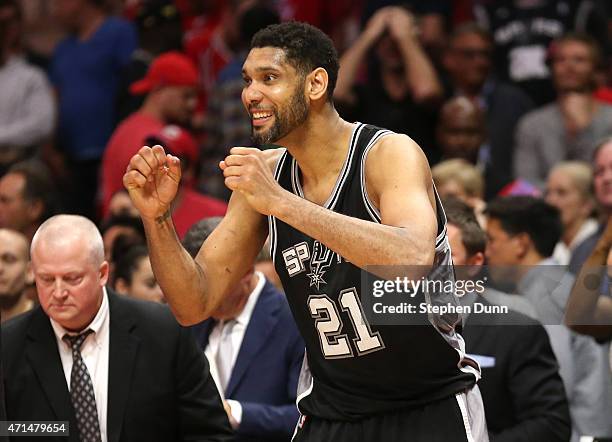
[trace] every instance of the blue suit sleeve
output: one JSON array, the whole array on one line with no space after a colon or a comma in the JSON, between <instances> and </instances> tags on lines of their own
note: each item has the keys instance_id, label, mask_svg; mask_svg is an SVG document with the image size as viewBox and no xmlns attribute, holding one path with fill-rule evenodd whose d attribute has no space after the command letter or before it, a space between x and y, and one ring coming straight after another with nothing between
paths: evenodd
<instances>
[{"instance_id":1,"label":"blue suit sleeve","mask_svg":"<svg viewBox=\"0 0 612 442\"><path fill-rule=\"evenodd\" d=\"M257 437L285 439L290 440L294 432L299 416L299 412L296 405L297 389L298 380L304 356L304 343L295 329L295 336L287 352L287 356L289 367L287 382L288 403L281 405L271 405L248 402L240 402L242 407L242 421L237 431L238 435Z\"/></svg>"},{"instance_id":2,"label":"blue suit sleeve","mask_svg":"<svg viewBox=\"0 0 612 442\"><path fill-rule=\"evenodd\" d=\"M293 434L297 421L299 417L299 413L295 404L290 404L278 406L245 402L241 402L243 412L242 417L242 421L237 431L238 435L257 437L265 437L271 439L282 439L289 440Z\"/></svg>"}]
</instances>

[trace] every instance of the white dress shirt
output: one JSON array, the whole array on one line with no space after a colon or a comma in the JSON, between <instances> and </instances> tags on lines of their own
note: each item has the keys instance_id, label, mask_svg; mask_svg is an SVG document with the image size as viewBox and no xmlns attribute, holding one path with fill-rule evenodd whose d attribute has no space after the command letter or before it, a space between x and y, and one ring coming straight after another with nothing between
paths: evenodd
<instances>
[{"instance_id":1,"label":"white dress shirt","mask_svg":"<svg viewBox=\"0 0 612 442\"><path fill-rule=\"evenodd\" d=\"M259 296L266 282L265 278L261 272L256 271L255 276L259 279L254 289L251 293L242 311L234 320L236 323L233 327L231 333L231 340L233 351L231 367L232 367L232 372L248 325L253 311ZM219 373L215 363L217 352L222 351L219 344L221 339L222 333L227 321L219 321L214 327L209 335L208 344L205 350L205 354L209 361L211 374L219 390L221 397L225 399L225 393L219 381ZM242 408L239 402L232 400L226 400L230 406L232 416L238 425L240 424L242 415Z\"/></svg>"},{"instance_id":2,"label":"white dress shirt","mask_svg":"<svg viewBox=\"0 0 612 442\"><path fill-rule=\"evenodd\" d=\"M561 239L556 245L552 256L562 265L568 265L571 259L571 255L578 245L580 245L585 239L593 234L597 231L599 224L593 219L587 219L581 226L573 239L569 245L566 245Z\"/></svg>"},{"instance_id":3,"label":"white dress shirt","mask_svg":"<svg viewBox=\"0 0 612 442\"><path fill-rule=\"evenodd\" d=\"M90 376L93 385L102 442L107 442L107 416L109 360L109 330L110 314L106 289L103 287L103 298L101 306L93 320L84 330L91 329L93 332L85 340L81 348L81 354ZM55 334L61 360L68 389L70 389L70 382L73 362L71 346L62 339L65 334L74 335L78 334L66 330L51 318L51 324Z\"/></svg>"}]
</instances>

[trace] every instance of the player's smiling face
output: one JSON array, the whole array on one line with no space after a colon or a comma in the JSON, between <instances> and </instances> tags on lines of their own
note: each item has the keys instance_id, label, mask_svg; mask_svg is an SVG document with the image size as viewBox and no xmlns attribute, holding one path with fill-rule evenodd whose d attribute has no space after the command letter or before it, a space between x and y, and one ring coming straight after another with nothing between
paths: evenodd
<instances>
[{"instance_id":1,"label":"player's smiling face","mask_svg":"<svg viewBox=\"0 0 612 442\"><path fill-rule=\"evenodd\" d=\"M286 60L284 51L278 48L264 47L251 50L243 66L242 72L244 83L242 94L242 100L251 120L253 142L258 146L280 140L305 121L308 115L308 105L304 93L304 77Z\"/></svg>"}]
</instances>

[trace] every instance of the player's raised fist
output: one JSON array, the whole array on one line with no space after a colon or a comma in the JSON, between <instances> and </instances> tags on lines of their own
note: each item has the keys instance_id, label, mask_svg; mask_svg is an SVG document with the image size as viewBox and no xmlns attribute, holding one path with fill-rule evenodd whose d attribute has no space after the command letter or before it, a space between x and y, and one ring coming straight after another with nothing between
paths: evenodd
<instances>
[{"instance_id":1,"label":"player's raised fist","mask_svg":"<svg viewBox=\"0 0 612 442\"><path fill-rule=\"evenodd\" d=\"M223 171L226 186L233 191L237 191L243 194L252 208L264 215L270 215L275 204L282 196L283 191L274 178L268 163L269 159L275 153L271 151L260 151L259 149L243 147L235 147L230 150L230 154L220 163L220 167Z\"/></svg>"},{"instance_id":2,"label":"player's raised fist","mask_svg":"<svg viewBox=\"0 0 612 442\"><path fill-rule=\"evenodd\" d=\"M150 218L154 219L163 215L168 211L177 192L181 176L180 161L177 157L167 154L161 146L157 145L153 147L144 146L131 159L123 178L123 183L129 194L135 206L143 218Z\"/></svg>"}]
</instances>

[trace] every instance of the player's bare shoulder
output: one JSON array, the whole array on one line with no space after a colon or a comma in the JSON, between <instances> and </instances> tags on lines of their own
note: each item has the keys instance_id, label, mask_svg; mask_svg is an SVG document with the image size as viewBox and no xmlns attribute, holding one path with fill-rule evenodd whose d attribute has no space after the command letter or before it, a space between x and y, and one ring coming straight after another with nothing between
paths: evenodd
<instances>
[{"instance_id":1,"label":"player's bare shoulder","mask_svg":"<svg viewBox=\"0 0 612 442\"><path fill-rule=\"evenodd\" d=\"M412 206L426 197L435 214L436 207L432 176L426 156L418 144L408 136L399 134L389 134L380 139L371 149L366 158L364 167L366 192L375 207L379 209L382 219L390 219L385 215L397 213L399 203L409 201Z\"/></svg>"},{"instance_id":2,"label":"player's bare shoulder","mask_svg":"<svg viewBox=\"0 0 612 442\"><path fill-rule=\"evenodd\" d=\"M427 162L426 158L421 148L413 139L406 135L394 133L384 136L373 145L368 154L368 162L376 163L385 162L391 162L399 157L410 159L418 163Z\"/></svg>"},{"instance_id":3,"label":"player's bare shoulder","mask_svg":"<svg viewBox=\"0 0 612 442\"><path fill-rule=\"evenodd\" d=\"M262 154L266 163L272 172L274 172L277 165L282 155L286 152L286 148L282 148L278 147L280 148L275 148L263 150Z\"/></svg>"},{"instance_id":4,"label":"player's bare shoulder","mask_svg":"<svg viewBox=\"0 0 612 442\"><path fill-rule=\"evenodd\" d=\"M396 171L400 173L408 173L412 175L420 175L424 174L429 181L431 178L431 174L426 156L418 144L408 136L403 134L390 134L383 137L374 144L367 155L365 166L366 180L375 184L384 178L388 178L388 173Z\"/></svg>"}]
</instances>

